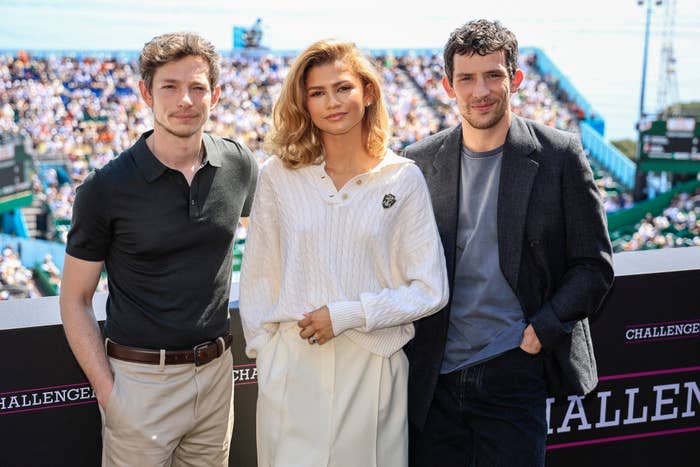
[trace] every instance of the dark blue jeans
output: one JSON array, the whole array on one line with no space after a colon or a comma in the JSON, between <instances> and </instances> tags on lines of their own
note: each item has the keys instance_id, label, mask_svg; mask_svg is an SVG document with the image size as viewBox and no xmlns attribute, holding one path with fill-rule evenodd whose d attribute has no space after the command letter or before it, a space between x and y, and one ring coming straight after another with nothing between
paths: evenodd
<instances>
[{"instance_id":1,"label":"dark blue jeans","mask_svg":"<svg viewBox=\"0 0 700 467\"><path fill-rule=\"evenodd\" d=\"M543 362L541 355L531 355L518 348L480 364L440 376L424 429L420 431L410 426L410 467L535 467L544 465L547 426L545 409L546 397Z\"/></svg>"}]
</instances>

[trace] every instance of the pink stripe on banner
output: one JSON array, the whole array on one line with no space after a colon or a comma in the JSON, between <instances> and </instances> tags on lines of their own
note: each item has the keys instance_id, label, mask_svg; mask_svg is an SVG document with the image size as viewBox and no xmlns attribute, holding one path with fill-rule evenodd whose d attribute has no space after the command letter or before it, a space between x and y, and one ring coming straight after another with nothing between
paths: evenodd
<instances>
[{"instance_id":1,"label":"pink stripe on banner","mask_svg":"<svg viewBox=\"0 0 700 467\"><path fill-rule=\"evenodd\" d=\"M97 404L96 400L87 400L89 401L84 401L72 403L56 405L48 405L40 407L18 410L13 410L2 412L0 412L0 416L12 414L17 413L37 411L48 410L63 407L68 407L81 405L92 404Z\"/></svg>"},{"instance_id":2,"label":"pink stripe on banner","mask_svg":"<svg viewBox=\"0 0 700 467\"><path fill-rule=\"evenodd\" d=\"M257 381L247 381L249 382L245 382L235 383L235 386L249 385L253 384L257 384Z\"/></svg>"},{"instance_id":3,"label":"pink stripe on banner","mask_svg":"<svg viewBox=\"0 0 700 467\"><path fill-rule=\"evenodd\" d=\"M676 368L659 370L642 372L621 374L604 376L598 377L599 381L604 381L624 379L629 379L633 378L678 373L700 371L700 366L694 366L692 367Z\"/></svg>"},{"instance_id":4,"label":"pink stripe on banner","mask_svg":"<svg viewBox=\"0 0 700 467\"><path fill-rule=\"evenodd\" d=\"M700 426L696 427L684 428L660 431L627 435L602 438L573 442L548 445L546 450L552 450L587 445L598 444L610 442L626 441L627 440L644 438L662 436L672 435L690 432L700 431Z\"/></svg>"},{"instance_id":5,"label":"pink stripe on banner","mask_svg":"<svg viewBox=\"0 0 700 467\"><path fill-rule=\"evenodd\" d=\"M233 365L234 368L251 367L253 367L257 365L253 363L254 364L245 364Z\"/></svg>"},{"instance_id":6,"label":"pink stripe on banner","mask_svg":"<svg viewBox=\"0 0 700 467\"><path fill-rule=\"evenodd\" d=\"M27 389L21 390L11 391L0 393L0 396L10 394L17 394L27 392L37 392L55 389L60 389L64 388L77 387L89 385L87 381L79 383L58 386Z\"/></svg>"},{"instance_id":7,"label":"pink stripe on banner","mask_svg":"<svg viewBox=\"0 0 700 467\"><path fill-rule=\"evenodd\" d=\"M696 339L700 337L700 334L688 334L690 335L677 336L673 337L655 338L646 339L640 340L629 340L625 342L626 345L643 343L674 340L685 339Z\"/></svg>"}]
</instances>

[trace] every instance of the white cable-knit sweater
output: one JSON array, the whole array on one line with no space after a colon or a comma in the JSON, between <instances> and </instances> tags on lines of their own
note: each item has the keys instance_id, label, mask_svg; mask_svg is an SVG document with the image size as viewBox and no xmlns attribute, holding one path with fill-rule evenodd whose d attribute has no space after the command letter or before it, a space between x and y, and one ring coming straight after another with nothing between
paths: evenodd
<instances>
[{"instance_id":1,"label":"white cable-knit sweater","mask_svg":"<svg viewBox=\"0 0 700 467\"><path fill-rule=\"evenodd\" d=\"M300 320L306 312L328 305L335 335L342 333L359 345L376 354L387 357L397 351L415 335L412 321L436 312L444 306L448 298L448 284L444 256L426 184L420 170L409 160L389 152L370 172L353 177L338 192L325 170L325 165L313 165L298 169L286 169L279 158L271 157L264 164L260 174L246 242L240 280L240 314L247 344L246 353L252 359L272 336L280 323Z\"/></svg>"}]
</instances>

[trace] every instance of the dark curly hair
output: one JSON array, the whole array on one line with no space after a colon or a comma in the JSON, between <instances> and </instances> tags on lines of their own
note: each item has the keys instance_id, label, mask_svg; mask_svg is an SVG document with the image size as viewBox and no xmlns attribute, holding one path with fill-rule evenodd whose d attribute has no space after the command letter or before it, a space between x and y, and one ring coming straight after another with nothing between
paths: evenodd
<instances>
[{"instance_id":1,"label":"dark curly hair","mask_svg":"<svg viewBox=\"0 0 700 467\"><path fill-rule=\"evenodd\" d=\"M479 19L467 23L452 32L444 48L444 69L449 82L452 86L454 66L454 54L469 55L477 54L483 56L496 52L503 51L509 78L512 79L518 66L517 62L518 56L518 44L515 35L497 21L491 21L483 19Z\"/></svg>"}]
</instances>

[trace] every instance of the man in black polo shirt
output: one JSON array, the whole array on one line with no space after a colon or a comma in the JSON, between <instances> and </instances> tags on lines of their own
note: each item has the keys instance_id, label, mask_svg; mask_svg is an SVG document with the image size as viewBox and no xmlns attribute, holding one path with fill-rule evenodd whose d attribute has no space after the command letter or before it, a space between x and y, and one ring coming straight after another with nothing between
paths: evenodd
<instances>
[{"instance_id":1,"label":"man in black polo shirt","mask_svg":"<svg viewBox=\"0 0 700 467\"><path fill-rule=\"evenodd\" d=\"M257 165L249 150L236 142L203 134L203 128L220 95L219 58L211 44L193 33L176 33L156 37L144 46L139 60L142 97L153 111L154 129L144 134L134 145L104 167L90 174L78 190L67 248L61 292L61 314L69 344L95 390L103 421L103 465L135 466L178 465L227 466L233 418L228 298L232 265L232 243L239 216L248 216L257 180ZM94 317L92 299L103 265L109 276L109 295L103 339Z\"/></svg>"}]
</instances>

